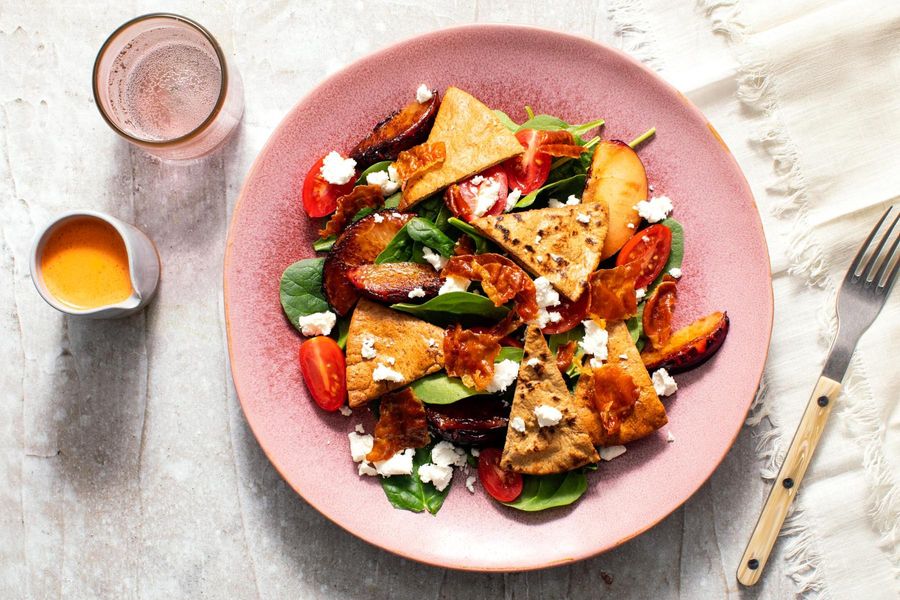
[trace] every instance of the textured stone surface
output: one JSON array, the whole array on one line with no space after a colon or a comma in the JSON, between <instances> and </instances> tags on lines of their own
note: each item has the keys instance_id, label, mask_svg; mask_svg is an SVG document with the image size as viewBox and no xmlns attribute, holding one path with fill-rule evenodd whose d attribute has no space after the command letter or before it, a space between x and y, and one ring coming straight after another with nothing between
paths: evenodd
<instances>
[{"instance_id":1,"label":"textured stone surface","mask_svg":"<svg viewBox=\"0 0 900 600\"><path fill-rule=\"evenodd\" d=\"M606 597L707 598L744 595L778 599L791 592L776 555L763 586L749 594L738 589L733 572L767 490L759 477L751 430L743 430L721 468L685 506L647 533L605 555L570 566L523 574L454 573L406 561L359 541L320 516L281 481L248 430L229 378L221 303L221 261L228 220L244 176L269 133L290 106L330 71L392 41L444 26L476 21L505 21L541 25L619 43L604 10L593 3L554 2L552 9L526 3L477 2L267 3L220 1L205 2L3 3L0 12L0 348L0 598L175 597L244 598L587 598ZM167 9L196 18L218 36L243 76L247 109L239 134L219 155L187 165L163 164L118 140L98 116L90 91L90 71L96 50L110 31L133 15ZM156 240L164 265L159 295L147 311L120 321L96 322L65 318L41 301L28 278L27 256L34 230L58 211L79 208L102 209L137 225Z\"/></svg>"}]
</instances>

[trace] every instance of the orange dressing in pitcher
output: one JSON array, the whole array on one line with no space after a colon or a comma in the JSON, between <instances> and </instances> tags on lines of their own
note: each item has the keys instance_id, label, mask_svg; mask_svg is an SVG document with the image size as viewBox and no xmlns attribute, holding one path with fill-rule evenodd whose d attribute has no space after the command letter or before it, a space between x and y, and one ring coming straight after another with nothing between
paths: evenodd
<instances>
[{"instance_id":1,"label":"orange dressing in pitcher","mask_svg":"<svg viewBox=\"0 0 900 600\"><path fill-rule=\"evenodd\" d=\"M66 221L54 230L46 243L41 259L42 278L49 292L60 301L77 309L89 309L122 302L132 294L128 256L124 242L116 229L106 222L95 218L81 217Z\"/></svg>"}]
</instances>

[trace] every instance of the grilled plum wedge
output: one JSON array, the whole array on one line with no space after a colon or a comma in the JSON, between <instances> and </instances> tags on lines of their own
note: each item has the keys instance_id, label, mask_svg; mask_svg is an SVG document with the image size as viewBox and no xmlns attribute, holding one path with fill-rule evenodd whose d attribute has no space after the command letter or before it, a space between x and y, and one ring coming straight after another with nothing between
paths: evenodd
<instances>
[{"instance_id":1,"label":"grilled plum wedge","mask_svg":"<svg viewBox=\"0 0 900 600\"><path fill-rule=\"evenodd\" d=\"M505 438L510 410L499 398L488 396L474 396L446 405L436 405L426 404L426 415L431 428L440 438L454 443L480 445L500 441Z\"/></svg>"},{"instance_id":2,"label":"grilled plum wedge","mask_svg":"<svg viewBox=\"0 0 900 600\"><path fill-rule=\"evenodd\" d=\"M440 103L439 95L435 89L431 99L423 103L413 101L375 125L372 132L361 141L357 145L348 155L357 162L357 168L364 169L379 161L395 160L399 153L425 141L434 122Z\"/></svg>"},{"instance_id":3,"label":"grilled plum wedge","mask_svg":"<svg viewBox=\"0 0 900 600\"><path fill-rule=\"evenodd\" d=\"M671 373L685 372L705 362L720 348L726 337L729 329L729 319L726 312L714 312L675 332L661 348L648 348L641 353L641 357L649 372L664 368Z\"/></svg>"},{"instance_id":4,"label":"grilled plum wedge","mask_svg":"<svg viewBox=\"0 0 900 600\"><path fill-rule=\"evenodd\" d=\"M328 302L338 315L345 316L353 307L359 298L359 292L348 276L349 272L363 264L371 264L398 232L413 216L390 210L373 213L361 219L346 229L335 242L332 250L325 260L323 272L323 289Z\"/></svg>"},{"instance_id":5,"label":"grilled plum wedge","mask_svg":"<svg viewBox=\"0 0 900 600\"><path fill-rule=\"evenodd\" d=\"M410 262L398 262L400 263L363 264L348 272L349 279L361 294L373 300L384 303L406 302L431 298L437 295L438 291L443 284L443 280L431 266ZM422 295L409 295L417 288L424 292Z\"/></svg>"}]
</instances>

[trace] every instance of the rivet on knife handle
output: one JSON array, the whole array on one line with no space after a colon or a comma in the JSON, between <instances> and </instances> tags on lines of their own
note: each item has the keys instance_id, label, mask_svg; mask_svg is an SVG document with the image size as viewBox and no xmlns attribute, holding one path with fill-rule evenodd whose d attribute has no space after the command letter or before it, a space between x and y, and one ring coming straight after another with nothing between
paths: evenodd
<instances>
[{"instance_id":1,"label":"rivet on knife handle","mask_svg":"<svg viewBox=\"0 0 900 600\"><path fill-rule=\"evenodd\" d=\"M841 389L840 383L824 376L820 376L771 490L737 570L737 579L742 585L751 586L757 583L765 566L818 443L835 400Z\"/></svg>"}]
</instances>

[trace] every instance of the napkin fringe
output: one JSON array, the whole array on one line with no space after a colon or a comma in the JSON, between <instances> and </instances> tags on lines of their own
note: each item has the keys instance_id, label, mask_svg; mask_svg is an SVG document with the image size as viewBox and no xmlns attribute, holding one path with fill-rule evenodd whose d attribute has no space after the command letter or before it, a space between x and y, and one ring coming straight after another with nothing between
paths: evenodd
<instances>
[{"instance_id":1,"label":"napkin fringe","mask_svg":"<svg viewBox=\"0 0 900 600\"><path fill-rule=\"evenodd\" d=\"M613 33L620 40L622 49L641 62L658 72L663 71L663 66L661 57L655 43L656 37L650 30L649 21L644 11L643 4L640 0L611 0L606 4L607 15L613 26Z\"/></svg>"}]
</instances>

